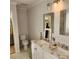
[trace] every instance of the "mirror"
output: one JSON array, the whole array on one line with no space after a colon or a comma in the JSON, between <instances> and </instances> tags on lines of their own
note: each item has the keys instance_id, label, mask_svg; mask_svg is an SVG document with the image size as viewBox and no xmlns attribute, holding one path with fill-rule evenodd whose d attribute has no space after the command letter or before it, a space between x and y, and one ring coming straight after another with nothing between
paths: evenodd
<instances>
[{"instance_id":1,"label":"mirror","mask_svg":"<svg viewBox=\"0 0 79 59\"><path fill-rule=\"evenodd\" d=\"M60 35L69 35L69 12L67 10L64 10L60 11Z\"/></svg>"},{"instance_id":2,"label":"mirror","mask_svg":"<svg viewBox=\"0 0 79 59\"><path fill-rule=\"evenodd\" d=\"M43 25L44 31L44 37L48 42L51 36L51 33L55 32L54 31L54 13L46 13L48 14L44 14L43 16L44 20L43 18L43 23L44 27Z\"/></svg>"}]
</instances>

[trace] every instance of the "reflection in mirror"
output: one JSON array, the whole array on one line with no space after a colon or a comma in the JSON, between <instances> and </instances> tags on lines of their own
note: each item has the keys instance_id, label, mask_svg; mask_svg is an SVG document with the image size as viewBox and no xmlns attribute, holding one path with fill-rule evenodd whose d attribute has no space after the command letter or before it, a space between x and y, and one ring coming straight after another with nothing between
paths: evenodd
<instances>
[{"instance_id":1,"label":"reflection in mirror","mask_svg":"<svg viewBox=\"0 0 79 59\"><path fill-rule=\"evenodd\" d=\"M67 10L64 10L60 11L60 35L69 35L69 12Z\"/></svg>"},{"instance_id":2,"label":"reflection in mirror","mask_svg":"<svg viewBox=\"0 0 79 59\"><path fill-rule=\"evenodd\" d=\"M53 34L54 30L54 13L46 13L48 14L44 14L43 16L44 20L43 18L43 23L44 27L43 25L44 31L44 37L48 42L51 35L52 32Z\"/></svg>"}]
</instances>

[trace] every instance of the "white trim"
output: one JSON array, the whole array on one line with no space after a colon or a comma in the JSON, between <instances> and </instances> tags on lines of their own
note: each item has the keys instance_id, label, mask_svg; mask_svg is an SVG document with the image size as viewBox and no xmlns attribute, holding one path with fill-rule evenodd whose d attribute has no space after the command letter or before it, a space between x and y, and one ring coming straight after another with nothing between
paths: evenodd
<instances>
[{"instance_id":1,"label":"white trim","mask_svg":"<svg viewBox=\"0 0 79 59\"><path fill-rule=\"evenodd\" d=\"M11 11L10 9L11 16L13 20L12 19L13 24L13 28L14 36L14 42L15 48L15 52L18 53L20 52L19 40L19 36L18 27L17 17L16 4L12 4L11 7Z\"/></svg>"}]
</instances>

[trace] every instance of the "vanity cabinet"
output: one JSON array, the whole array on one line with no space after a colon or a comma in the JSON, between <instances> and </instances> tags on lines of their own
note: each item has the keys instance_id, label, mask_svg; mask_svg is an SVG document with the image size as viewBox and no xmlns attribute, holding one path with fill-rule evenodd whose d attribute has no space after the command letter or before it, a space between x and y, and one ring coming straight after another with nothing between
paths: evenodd
<instances>
[{"instance_id":1,"label":"vanity cabinet","mask_svg":"<svg viewBox=\"0 0 79 59\"><path fill-rule=\"evenodd\" d=\"M32 42L31 48L32 50L32 59L44 59L43 56L43 54L44 56L43 51L39 46Z\"/></svg>"},{"instance_id":2,"label":"vanity cabinet","mask_svg":"<svg viewBox=\"0 0 79 59\"><path fill-rule=\"evenodd\" d=\"M58 59L58 58L50 53L49 53L45 51L44 52L44 59Z\"/></svg>"},{"instance_id":3,"label":"vanity cabinet","mask_svg":"<svg viewBox=\"0 0 79 59\"><path fill-rule=\"evenodd\" d=\"M53 55L52 54L47 52L44 50L42 49L44 48L42 48L38 45L35 43L33 41L31 46L32 52L32 59L59 59L57 58Z\"/></svg>"}]
</instances>

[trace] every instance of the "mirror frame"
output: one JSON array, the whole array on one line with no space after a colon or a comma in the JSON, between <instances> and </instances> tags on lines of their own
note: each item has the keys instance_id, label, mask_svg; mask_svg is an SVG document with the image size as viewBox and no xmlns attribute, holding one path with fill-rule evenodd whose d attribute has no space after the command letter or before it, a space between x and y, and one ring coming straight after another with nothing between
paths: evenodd
<instances>
[{"instance_id":1,"label":"mirror frame","mask_svg":"<svg viewBox=\"0 0 79 59\"><path fill-rule=\"evenodd\" d=\"M69 31L68 33L64 32L66 31L66 18L68 11L67 10L64 10L60 11L60 27L59 27L60 29L59 33L60 35L64 35L69 36ZM68 24L68 26L69 26L69 25Z\"/></svg>"},{"instance_id":2,"label":"mirror frame","mask_svg":"<svg viewBox=\"0 0 79 59\"><path fill-rule=\"evenodd\" d=\"M54 32L54 13L47 13L43 15L43 30L45 30L45 17L46 15L50 15L51 17L51 29L53 34Z\"/></svg>"},{"instance_id":3,"label":"mirror frame","mask_svg":"<svg viewBox=\"0 0 79 59\"><path fill-rule=\"evenodd\" d=\"M43 14L43 30L44 34L42 35L44 35L44 39L47 39L45 37L46 33L45 30L46 32L45 28L46 24L45 26L45 16L50 15L51 17L51 25L49 26L50 28L48 29L51 29L50 33L47 35L49 36L48 39L49 41L52 37L52 33L54 33L54 13L45 13L47 14ZM49 37L50 37L50 38L49 39Z\"/></svg>"}]
</instances>

